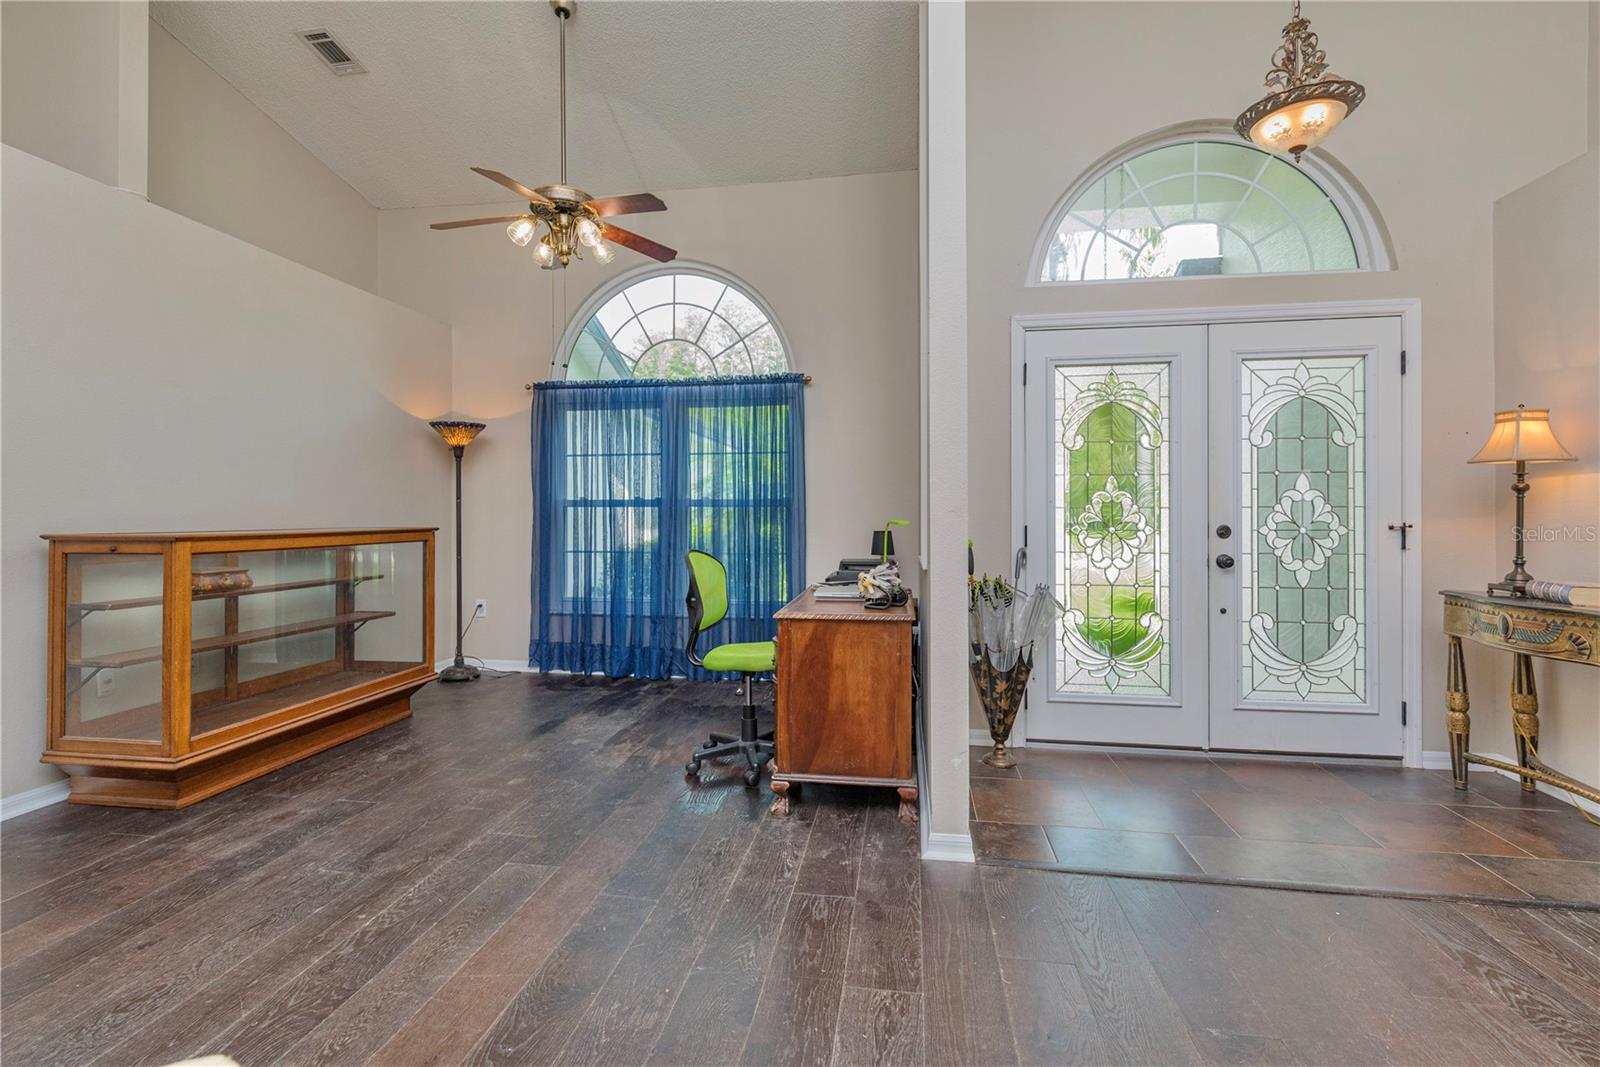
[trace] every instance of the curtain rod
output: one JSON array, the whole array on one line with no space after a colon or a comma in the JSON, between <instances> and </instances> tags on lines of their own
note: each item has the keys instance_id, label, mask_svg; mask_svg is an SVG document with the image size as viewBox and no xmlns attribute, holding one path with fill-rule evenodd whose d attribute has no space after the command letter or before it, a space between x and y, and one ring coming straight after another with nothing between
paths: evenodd
<instances>
[{"instance_id":1,"label":"curtain rod","mask_svg":"<svg viewBox=\"0 0 1600 1067\"><path fill-rule=\"evenodd\" d=\"M808 374L802 375L802 384L809 386L813 381L813 377ZM534 383L529 382L524 384L524 390L531 393L534 387ZM713 382L716 379L706 379Z\"/></svg>"}]
</instances>

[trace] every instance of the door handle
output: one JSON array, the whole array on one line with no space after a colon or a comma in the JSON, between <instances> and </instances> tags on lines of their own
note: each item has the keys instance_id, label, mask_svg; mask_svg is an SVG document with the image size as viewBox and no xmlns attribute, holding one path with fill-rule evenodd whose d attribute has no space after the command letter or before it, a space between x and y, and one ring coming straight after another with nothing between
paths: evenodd
<instances>
[{"instance_id":1,"label":"door handle","mask_svg":"<svg viewBox=\"0 0 1600 1067\"><path fill-rule=\"evenodd\" d=\"M1218 568L1222 570L1231 570L1235 564L1235 560L1231 555L1225 554L1220 554L1215 557L1215 563Z\"/></svg>"}]
</instances>

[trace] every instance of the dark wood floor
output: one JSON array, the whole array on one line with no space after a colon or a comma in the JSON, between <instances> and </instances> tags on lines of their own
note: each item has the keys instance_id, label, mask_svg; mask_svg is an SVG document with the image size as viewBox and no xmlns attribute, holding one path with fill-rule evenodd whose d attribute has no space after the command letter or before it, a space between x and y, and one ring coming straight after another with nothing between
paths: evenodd
<instances>
[{"instance_id":1,"label":"dark wood floor","mask_svg":"<svg viewBox=\"0 0 1600 1067\"><path fill-rule=\"evenodd\" d=\"M1575 807L1545 793L1523 791L1517 781L1486 769L1474 770L1466 793L1455 789L1449 772L1401 768L1042 748L1014 749L1018 767L999 771L981 763L986 747L972 752L972 832L979 859L1056 867L1101 874L1150 875L1488 901L1548 901L1600 909L1600 830Z\"/></svg>"},{"instance_id":2,"label":"dark wood floor","mask_svg":"<svg viewBox=\"0 0 1600 1067\"><path fill-rule=\"evenodd\" d=\"M1600 1063L1600 916L1567 911L1354 897L918 862L914 829L895 821L893 794L811 788L788 821L766 817L767 790L745 791L733 769L710 768L687 784L679 768L688 742L736 717L732 688L520 676L419 693L415 718L179 814L58 806L7 822L0 834L0 1026L7 1065L156 1064L203 1052L229 1052L245 1065L292 1064L1356 1063Z\"/></svg>"}]
</instances>

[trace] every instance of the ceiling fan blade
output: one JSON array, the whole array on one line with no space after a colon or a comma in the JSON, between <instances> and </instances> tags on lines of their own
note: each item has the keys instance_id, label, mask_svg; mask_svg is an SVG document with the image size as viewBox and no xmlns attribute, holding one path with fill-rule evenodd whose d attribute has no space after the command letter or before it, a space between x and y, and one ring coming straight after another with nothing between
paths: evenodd
<instances>
[{"instance_id":1,"label":"ceiling fan blade","mask_svg":"<svg viewBox=\"0 0 1600 1067\"><path fill-rule=\"evenodd\" d=\"M606 240L625 246L661 262L668 262L676 258L677 252L673 249L631 231L609 224L603 224L601 228L602 237Z\"/></svg>"},{"instance_id":2,"label":"ceiling fan blade","mask_svg":"<svg viewBox=\"0 0 1600 1067\"><path fill-rule=\"evenodd\" d=\"M551 203L548 199L514 179L498 171L472 166L471 170L517 193L531 203Z\"/></svg>"},{"instance_id":3,"label":"ceiling fan blade","mask_svg":"<svg viewBox=\"0 0 1600 1067\"><path fill-rule=\"evenodd\" d=\"M597 215L602 217L668 210L666 204L653 193L641 193L592 199L586 203Z\"/></svg>"},{"instance_id":4,"label":"ceiling fan blade","mask_svg":"<svg viewBox=\"0 0 1600 1067\"><path fill-rule=\"evenodd\" d=\"M441 222L430 224L430 228L437 230L443 230L498 223L509 223L525 217L521 215L509 215L507 216L500 216Z\"/></svg>"}]
</instances>

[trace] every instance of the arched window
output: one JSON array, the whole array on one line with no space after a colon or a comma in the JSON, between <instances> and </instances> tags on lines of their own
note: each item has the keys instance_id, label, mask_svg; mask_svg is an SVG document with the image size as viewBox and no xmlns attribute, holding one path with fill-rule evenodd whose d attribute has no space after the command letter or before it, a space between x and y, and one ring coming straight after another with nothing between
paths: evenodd
<instances>
[{"instance_id":1,"label":"arched window","mask_svg":"<svg viewBox=\"0 0 1600 1067\"><path fill-rule=\"evenodd\" d=\"M1198 276L1388 269L1388 257L1381 227L1354 182L1321 155L1308 155L1300 166L1221 133L1198 133L1194 127L1141 140L1098 163L1063 196L1038 242L1029 284Z\"/></svg>"},{"instance_id":2,"label":"arched window","mask_svg":"<svg viewBox=\"0 0 1600 1067\"><path fill-rule=\"evenodd\" d=\"M730 275L709 266L676 264L645 268L622 276L590 298L575 316L559 349L567 380L646 378L675 379L779 374L790 370L789 350L775 318L765 302Z\"/></svg>"}]
</instances>

